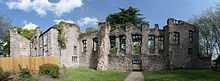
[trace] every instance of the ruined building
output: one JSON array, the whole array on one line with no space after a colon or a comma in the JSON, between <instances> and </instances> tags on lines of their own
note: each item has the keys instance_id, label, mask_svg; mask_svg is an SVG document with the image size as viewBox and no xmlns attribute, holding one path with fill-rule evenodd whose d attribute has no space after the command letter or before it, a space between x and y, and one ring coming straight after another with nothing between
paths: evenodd
<instances>
[{"instance_id":1,"label":"ruined building","mask_svg":"<svg viewBox=\"0 0 220 81\"><path fill-rule=\"evenodd\" d=\"M10 54L12 57L21 55L28 56L58 56L60 61L60 66L71 67L84 67L100 69L104 70L108 69L113 70L123 70L127 71L132 70L159 70L164 69L187 68L209 68L211 60L211 57L205 56L199 54L199 33L198 29L194 26L183 21L171 18L167 20L167 25L162 29L157 25L154 27L150 27L148 23L144 23L135 26L131 24L121 25L114 26L118 29L113 30L110 25L106 22L99 23L99 32L89 32L81 33L79 26L69 23L61 22L63 26L62 30L58 29L58 25L55 25L42 33L38 28L35 34L31 40L29 40L23 37L16 32L16 29L10 29ZM60 40L57 40L60 38L59 34L63 34L65 48L61 48Z\"/></svg>"}]
</instances>

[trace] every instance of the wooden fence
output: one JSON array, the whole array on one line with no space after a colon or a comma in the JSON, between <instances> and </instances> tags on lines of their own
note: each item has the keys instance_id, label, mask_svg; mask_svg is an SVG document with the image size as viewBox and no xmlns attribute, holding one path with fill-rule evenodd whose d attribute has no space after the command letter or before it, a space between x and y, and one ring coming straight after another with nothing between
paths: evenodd
<instances>
[{"instance_id":1,"label":"wooden fence","mask_svg":"<svg viewBox=\"0 0 220 81\"><path fill-rule=\"evenodd\" d=\"M19 71L19 66L21 66L23 68L27 68L31 71L34 72L38 72L39 70L39 66L43 64L55 64L59 65L59 61L58 57L53 56L49 56L33 57L23 56L20 56L16 57L8 57L0 58L0 67L5 71L10 71L15 72Z\"/></svg>"}]
</instances>

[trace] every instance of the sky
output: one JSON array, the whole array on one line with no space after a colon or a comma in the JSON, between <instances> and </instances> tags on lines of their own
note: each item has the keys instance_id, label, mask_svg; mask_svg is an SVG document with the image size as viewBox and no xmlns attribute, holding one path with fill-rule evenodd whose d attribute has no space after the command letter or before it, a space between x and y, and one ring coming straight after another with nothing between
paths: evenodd
<instances>
[{"instance_id":1,"label":"sky","mask_svg":"<svg viewBox=\"0 0 220 81\"><path fill-rule=\"evenodd\" d=\"M213 7L218 3L220 3L220 1L216 0L0 0L0 15L10 19L10 21L14 26L23 27L28 29L32 29L36 27L39 27L44 31L55 24L61 21L65 21L70 23L74 23L80 26L80 30L83 32L88 27L97 27L97 22L101 22L106 20L105 19L109 14L114 13L119 11L119 8L127 8L128 6L132 6L138 8L145 19L147 21L149 21L151 26L155 25L153 24L159 24L162 28L162 26L166 25L166 21L167 19L172 17L173 18L180 19L186 21L193 18L195 16L199 15L204 11Z\"/></svg>"}]
</instances>

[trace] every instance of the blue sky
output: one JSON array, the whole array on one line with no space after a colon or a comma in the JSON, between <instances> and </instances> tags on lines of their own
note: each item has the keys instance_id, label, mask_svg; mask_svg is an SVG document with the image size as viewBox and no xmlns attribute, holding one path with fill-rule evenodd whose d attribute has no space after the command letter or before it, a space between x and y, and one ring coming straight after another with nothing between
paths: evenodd
<instances>
[{"instance_id":1,"label":"blue sky","mask_svg":"<svg viewBox=\"0 0 220 81\"><path fill-rule=\"evenodd\" d=\"M194 17L194 15L199 15L203 11L211 7L214 7L220 1L214 0L0 0L0 11L1 11L0 15L2 15L8 18L9 18L13 25L22 27L23 26L38 26L43 30L47 29L48 28L61 20L65 20L66 21L75 23L79 25L80 25L81 31L84 31L86 27L96 27L96 22L100 21L104 21L106 17L110 14L118 11L118 8L127 8L128 6L132 6L137 8L141 10L141 12L146 19L146 21L149 21L151 25L155 24L159 24L160 26L164 26L166 23L167 18L172 17L186 21Z\"/></svg>"}]
</instances>

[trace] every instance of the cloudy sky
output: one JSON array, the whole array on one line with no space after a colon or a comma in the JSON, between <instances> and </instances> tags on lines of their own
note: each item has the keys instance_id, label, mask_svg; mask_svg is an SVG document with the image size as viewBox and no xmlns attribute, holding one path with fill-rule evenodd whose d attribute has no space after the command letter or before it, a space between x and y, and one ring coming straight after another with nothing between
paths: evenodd
<instances>
[{"instance_id":1,"label":"cloudy sky","mask_svg":"<svg viewBox=\"0 0 220 81\"><path fill-rule=\"evenodd\" d=\"M34 28L38 26L43 30L45 30L51 26L61 21L64 21L77 24L81 27L81 31L84 31L86 27L95 27L97 26L97 22L102 21L104 21L106 17L107 16L111 13L117 12L119 7L120 8L127 8L128 6L132 6L137 8L141 10L141 12L146 19L146 20L150 22L151 25L155 24L159 24L160 26L164 26L167 18L172 17L183 20L188 20L194 17L194 15L199 15L203 11L215 6L220 1L216 0L0 0L0 11L1 11L0 15L2 15L8 18L9 18L13 25L28 28Z\"/></svg>"}]
</instances>

